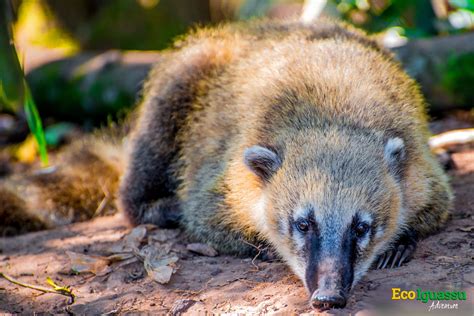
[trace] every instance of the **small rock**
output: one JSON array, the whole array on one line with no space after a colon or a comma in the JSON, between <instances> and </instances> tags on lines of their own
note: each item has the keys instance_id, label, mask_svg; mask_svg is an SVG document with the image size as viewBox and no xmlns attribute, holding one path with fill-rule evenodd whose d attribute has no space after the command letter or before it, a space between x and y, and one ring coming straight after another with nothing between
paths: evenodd
<instances>
[{"instance_id":1,"label":"small rock","mask_svg":"<svg viewBox=\"0 0 474 316\"><path fill-rule=\"evenodd\" d=\"M177 300L173 305L169 313L174 316L176 315L180 315L186 312L190 307L196 303L196 301L191 299L180 299L182 300Z\"/></svg>"},{"instance_id":2,"label":"small rock","mask_svg":"<svg viewBox=\"0 0 474 316\"><path fill-rule=\"evenodd\" d=\"M190 243L192 244L188 244L186 248L190 251L201 255L212 257L214 257L218 255L218 252L213 248L206 244L200 243Z\"/></svg>"}]
</instances>

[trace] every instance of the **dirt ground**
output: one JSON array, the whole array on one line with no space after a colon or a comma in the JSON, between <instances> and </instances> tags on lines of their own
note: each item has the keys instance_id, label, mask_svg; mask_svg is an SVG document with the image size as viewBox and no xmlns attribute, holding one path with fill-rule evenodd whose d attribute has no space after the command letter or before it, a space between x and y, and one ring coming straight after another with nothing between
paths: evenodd
<instances>
[{"instance_id":1,"label":"dirt ground","mask_svg":"<svg viewBox=\"0 0 474 316\"><path fill-rule=\"evenodd\" d=\"M105 217L52 230L29 234L13 238L0 238L0 271L26 283L45 286L45 280L49 275L57 284L70 286L77 297L74 304L68 305L69 299L61 295L45 294L12 284L0 278L0 313L94 314L156 313L193 314L208 312L234 314L286 314L317 313L308 308L307 294L302 284L283 263L221 256L211 257L195 254L186 249L187 241L181 234L171 242L173 251L179 259L173 266L176 271L168 284L161 285L148 276L141 261L118 261L95 273L71 274L71 261L67 251L87 255L109 255L111 249L122 243L121 238L131 230L120 215L110 217ZM355 288L345 310L330 310L330 314L355 314L360 315L397 314L474 315L474 150L470 149L451 155L457 167L450 172L456 199L451 221L443 231L420 242L413 260L400 268L371 271ZM428 311L430 303L391 300L393 287L409 290L466 290L468 301L457 301L458 309ZM160 232L147 227L154 236ZM166 234L175 235L166 230Z\"/></svg>"}]
</instances>

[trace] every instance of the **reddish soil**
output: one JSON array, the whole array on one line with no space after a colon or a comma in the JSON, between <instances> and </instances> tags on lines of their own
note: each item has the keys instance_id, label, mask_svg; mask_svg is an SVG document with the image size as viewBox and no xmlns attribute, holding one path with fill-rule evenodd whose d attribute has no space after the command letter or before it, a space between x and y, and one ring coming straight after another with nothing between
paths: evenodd
<instances>
[{"instance_id":1,"label":"reddish soil","mask_svg":"<svg viewBox=\"0 0 474 316\"><path fill-rule=\"evenodd\" d=\"M89 255L105 255L130 229L120 215L110 217L105 217L52 230L29 234L13 238L0 238L0 271L26 283L44 286L46 277L51 277L58 285L70 285L77 297L75 304L68 305L68 298L54 294L45 294L12 284L0 278L0 313L19 313L24 314L43 313L102 314L149 313L194 314L201 312L255 314L282 313L287 314L314 313L307 304L307 294L302 284L283 263L221 256L213 257L200 256L186 250L186 240L182 237L176 238L173 248L179 257L177 271L172 277L170 283L162 285L148 277L141 262L126 264L120 262L111 264L110 269L97 274L85 273L77 275L69 273L70 263L66 250ZM474 315L474 149L452 155L457 168L450 172L456 196L456 200L451 220L443 231L420 242L413 260L400 268L371 271L355 288L347 306L344 310L330 310L329 314L350 313L359 315L386 314L447 314ZM463 290L467 292L467 301L450 301L458 304L458 309L428 311L430 303L391 300L393 287L409 290Z\"/></svg>"}]
</instances>

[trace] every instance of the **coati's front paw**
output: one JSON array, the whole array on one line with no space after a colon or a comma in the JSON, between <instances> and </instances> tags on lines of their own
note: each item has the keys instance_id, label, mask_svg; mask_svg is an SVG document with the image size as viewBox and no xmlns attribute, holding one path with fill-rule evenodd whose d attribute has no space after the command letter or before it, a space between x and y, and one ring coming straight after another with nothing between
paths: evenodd
<instances>
[{"instance_id":1,"label":"coati's front paw","mask_svg":"<svg viewBox=\"0 0 474 316\"><path fill-rule=\"evenodd\" d=\"M374 266L375 269L379 269L399 267L404 263L410 261L415 249L415 245L398 245L398 247L394 249L390 249L378 257Z\"/></svg>"},{"instance_id":2,"label":"coati's front paw","mask_svg":"<svg viewBox=\"0 0 474 316\"><path fill-rule=\"evenodd\" d=\"M414 253L416 248L417 242L415 234L411 233L407 233L402 236L399 239L392 247L378 257L373 266L374 269L379 269L399 267L404 263L410 261Z\"/></svg>"}]
</instances>

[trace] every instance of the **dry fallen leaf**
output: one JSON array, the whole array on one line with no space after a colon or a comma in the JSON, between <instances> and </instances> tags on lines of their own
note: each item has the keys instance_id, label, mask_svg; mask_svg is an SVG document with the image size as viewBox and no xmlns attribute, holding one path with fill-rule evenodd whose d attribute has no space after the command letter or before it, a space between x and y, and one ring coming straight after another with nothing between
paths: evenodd
<instances>
[{"instance_id":1,"label":"dry fallen leaf","mask_svg":"<svg viewBox=\"0 0 474 316\"><path fill-rule=\"evenodd\" d=\"M158 248L150 245L146 245L140 252L144 259L144 266L146 271L148 275L156 281L161 284L165 284L169 282L173 273L178 269L175 264L179 259L175 254L169 254L170 247L162 247Z\"/></svg>"},{"instance_id":2,"label":"dry fallen leaf","mask_svg":"<svg viewBox=\"0 0 474 316\"><path fill-rule=\"evenodd\" d=\"M168 266L161 266L154 268L147 267L145 264L145 268L149 276L159 283L161 284L165 284L169 282L171 278L174 269Z\"/></svg>"},{"instance_id":3,"label":"dry fallen leaf","mask_svg":"<svg viewBox=\"0 0 474 316\"><path fill-rule=\"evenodd\" d=\"M115 253L133 252L138 251L140 245L147 233L146 225L141 225L136 227L129 233L123 237L118 244L115 245L110 248L111 253Z\"/></svg>"},{"instance_id":4,"label":"dry fallen leaf","mask_svg":"<svg viewBox=\"0 0 474 316\"><path fill-rule=\"evenodd\" d=\"M115 262L120 262L126 264L139 260L143 261L145 269L148 275L156 281L162 284L168 283L172 275L177 269L176 263L179 259L174 253L170 253L174 242L168 240L174 239L180 234L179 230L164 229L154 231L155 226L147 225L142 225L135 228L122 238L116 245L112 246L109 250L111 254L107 257L101 257L109 264ZM99 269L94 265L101 261L96 262L92 259L97 257L84 256L80 257L74 254L71 260L75 262L74 271L79 272L93 272ZM140 248L148 233L148 238L144 246Z\"/></svg>"},{"instance_id":5,"label":"dry fallen leaf","mask_svg":"<svg viewBox=\"0 0 474 316\"><path fill-rule=\"evenodd\" d=\"M66 253L70 260L71 270L76 273L92 273L98 275L102 275L106 274L110 272L109 261L107 258L99 256L92 256L76 253L68 251Z\"/></svg>"}]
</instances>

